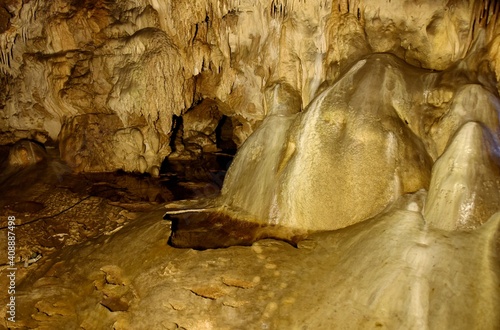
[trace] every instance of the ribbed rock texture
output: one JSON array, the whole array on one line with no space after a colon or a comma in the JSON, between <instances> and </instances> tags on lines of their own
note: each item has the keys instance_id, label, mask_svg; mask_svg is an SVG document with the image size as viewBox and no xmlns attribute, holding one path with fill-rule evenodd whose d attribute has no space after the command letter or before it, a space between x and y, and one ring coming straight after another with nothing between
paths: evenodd
<instances>
[{"instance_id":1,"label":"ribbed rock texture","mask_svg":"<svg viewBox=\"0 0 500 330\"><path fill-rule=\"evenodd\" d=\"M83 329L434 329L498 329L500 324L500 95L500 2L491 0L256 0L53 0L7 0L0 3L0 144L13 143L5 154L0 179L4 219L16 213L20 238L19 273L26 275L17 288L18 323L2 322L4 328ZM225 151L239 147L219 195L214 198L215 185L181 181L172 192L140 180L147 178L156 183L179 180L178 172L162 176L161 180L116 172L109 183L102 172L121 170L159 175L165 159L181 161L184 173L200 171L207 177L219 176L221 171L203 171L202 162L188 163L208 152ZM161 221L162 204L190 187L198 200L173 201L166 206L172 223ZM51 240L42 258L36 241ZM2 272L0 287L8 281ZM6 303L0 309L6 316Z\"/></svg>"},{"instance_id":2,"label":"ribbed rock texture","mask_svg":"<svg viewBox=\"0 0 500 330\"><path fill-rule=\"evenodd\" d=\"M238 221L263 225L285 227L293 231L279 230L271 236L295 241L300 233L319 230L333 230L349 226L378 215L397 203L403 195L429 189L424 215L429 225L448 230L478 228L500 209L500 135L498 99L480 85L441 79L441 84L447 84L449 92L459 94L444 115L435 109L434 102L425 94L441 74L413 68L391 55L371 55L355 64L332 85L324 90L307 108L300 112L294 102L287 109L283 99L295 100L287 85L278 85L270 90L269 105L270 113L259 127L240 148L228 172L220 197L207 203L204 199L198 208L208 212L210 219L217 213L224 219L227 215ZM181 246L190 246L186 241L173 231L172 242ZM449 77L456 77L462 69L449 70ZM193 238L192 247L202 243ZM192 212L192 204L185 207L187 212ZM440 145L445 140L447 147ZM176 209L170 214L179 214Z\"/></svg>"},{"instance_id":3,"label":"ribbed rock texture","mask_svg":"<svg viewBox=\"0 0 500 330\"><path fill-rule=\"evenodd\" d=\"M474 53L466 78L477 84L477 73L488 73L493 77L500 77L500 63L497 59L500 38L496 32L499 4L493 1L432 1L416 3L412 1L285 1L281 0L243 1L223 0L175 1L30 1L10 0L5 2L0 15L1 70L0 106L3 110L0 117L1 142L10 143L22 138L34 138L41 142L74 139L73 143L62 143L61 153L79 171L117 170L155 172L166 155L171 154L172 116L181 116L204 100L218 103L215 119L225 114L231 122L233 139L239 146L268 114L264 99L264 90L278 81L289 84L299 96L304 109L328 82L333 82L345 69L365 56L375 52L389 52L417 67L435 70L447 70ZM130 154L123 156L92 157L83 147L86 137L82 130L70 137L66 128L87 117L73 118L88 115L115 115L120 123L104 129L104 123L94 123L103 131L101 142L120 145L121 135L131 133L135 142L141 134L143 147L118 147ZM439 79L425 94L438 110L446 112L456 96ZM218 142L189 132L188 150L213 150ZM496 93L496 83L480 81L492 93ZM76 163L73 154L80 154Z\"/></svg>"}]
</instances>

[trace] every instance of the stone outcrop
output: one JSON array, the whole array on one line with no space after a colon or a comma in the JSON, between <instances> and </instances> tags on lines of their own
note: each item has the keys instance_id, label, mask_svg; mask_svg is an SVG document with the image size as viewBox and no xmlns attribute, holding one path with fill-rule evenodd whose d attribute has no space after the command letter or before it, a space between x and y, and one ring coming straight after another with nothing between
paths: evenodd
<instances>
[{"instance_id":1,"label":"stone outcrop","mask_svg":"<svg viewBox=\"0 0 500 330\"><path fill-rule=\"evenodd\" d=\"M59 144L61 151L61 158L65 161L75 170L81 172L103 172L113 168L128 171L135 171L156 173L159 166L152 165L161 162L166 155L164 145L169 143L158 132L142 127L125 127L119 117L114 114L86 114L71 118L63 126L59 138Z\"/></svg>"},{"instance_id":2,"label":"stone outcrop","mask_svg":"<svg viewBox=\"0 0 500 330\"><path fill-rule=\"evenodd\" d=\"M399 67L403 64L389 56L374 56L357 63L338 81L319 95L305 111L296 116L291 108L289 116L270 114L241 148L227 175L221 198L221 204L233 209L246 212L259 223L276 224L306 230L330 230L344 227L376 215L402 194L417 191L428 186L432 164L423 144L394 109L394 104L399 104L401 113L417 112L419 107L411 105L412 94L406 86L413 82L404 79L404 74Z\"/></svg>"},{"instance_id":3,"label":"stone outcrop","mask_svg":"<svg viewBox=\"0 0 500 330\"><path fill-rule=\"evenodd\" d=\"M218 139L220 139L218 129L220 130L223 118L223 113L219 110L220 104L217 100L206 99L194 106L186 112L183 116L178 118L172 133L172 138L174 141L174 149L169 158L179 159L183 158L187 159L198 158L202 152L214 152L218 150Z\"/></svg>"},{"instance_id":4,"label":"stone outcrop","mask_svg":"<svg viewBox=\"0 0 500 330\"><path fill-rule=\"evenodd\" d=\"M271 233L260 230L261 234L293 241L310 231L339 229L363 221L383 212L405 194L414 193L422 189L430 189L425 212L428 223L447 230L477 228L499 210L500 198L498 150L499 124L498 98L483 88L464 79L456 81L445 79L457 77L464 68L456 68L444 74L415 69L391 55L372 55L356 63L330 87L326 87L303 112L293 101L297 98L287 84L275 86L268 95L270 112L262 124L240 148L229 170L219 198L207 204L203 200L200 212L209 214L208 219L220 217L222 223L233 219L242 223L241 228L249 228L256 224L276 227L276 231ZM181 218L178 222L179 234L172 235L172 243L189 247L187 239L181 238L180 230L189 230L181 224L186 220ZM213 220L200 220L198 227L211 227ZM464 126L454 138L454 133L464 122ZM292 100L289 109L283 100ZM187 212L194 211L190 205L185 208ZM172 214L181 214L176 206ZM445 107L445 112L438 111L438 107ZM251 240L260 237L257 233Z\"/></svg>"},{"instance_id":5,"label":"stone outcrop","mask_svg":"<svg viewBox=\"0 0 500 330\"><path fill-rule=\"evenodd\" d=\"M160 140L157 157L144 156L145 162L134 162L124 167L121 159L110 160L110 154L98 166L93 158L83 158L75 170L122 169L144 172L159 167L163 157L171 152L172 118L182 116L203 100L215 100L221 112L232 121L233 139L240 146L267 115L264 91L278 81L288 84L300 95L302 109L308 106L315 96L339 77L347 68L367 55L376 52L392 53L414 66L434 70L446 70L474 53L468 73L488 71L497 78L500 74L498 59L497 15L500 7L495 1L431 1L420 3L404 0L390 1L254 1L212 0L186 1L52 1L34 0L27 2L8 0L1 9L0 17L1 71L0 106L3 110L0 118L1 142L10 144L24 137L56 143L66 138L60 131L76 117L89 114L113 114L121 120L120 129L142 131L145 146L155 144L155 138ZM450 98L445 85L438 91L429 91L429 100L438 108ZM206 138L195 133L185 137L206 150L213 150ZM479 84L490 85L496 91L496 83L483 80ZM134 151L125 158L135 158L139 155ZM77 151L60 149L63 154Z\"/></svg>"},{"instance_id":6,"label":"stone outcrop","mask_svg":"<svg viewBox=\"0 0 500 330\"><path fill-rule=\"evenodd\" d=\"M432 178L424 213L425 219L429 225L446 230L468 230L478 228L494 214L499 211L500 199L500 146L498 139L482 124L475 122L468 122L460 128L443 154L436 162L433 168Z\"/></svg>"}]
</instances>

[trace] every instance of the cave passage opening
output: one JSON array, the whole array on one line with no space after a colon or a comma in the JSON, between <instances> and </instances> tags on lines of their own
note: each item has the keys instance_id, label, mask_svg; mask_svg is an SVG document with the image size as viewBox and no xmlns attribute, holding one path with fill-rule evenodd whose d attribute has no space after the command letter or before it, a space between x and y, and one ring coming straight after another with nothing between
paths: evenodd
<instances>
[{"instance_id":1,"label":"cave passage opening","mask_svg":"<svg viewBox=\"0 0 500 330\"><path fill-rule=\"evenodd\" d=\"M172 190L176 199L191 198L203 196L212 196L218 194L223 184L226 173L237 151L237 146L233 139L234 124L232 118L219 113L217 124L211 130L194 133L186 129L184 117L174 115L172 119L172 132L170 140L171 154L164 159L160 168L160 175L162 182ZM195 134L202 137L211 144L202 145L192 138Z\"/></svg>"}]
</instances>

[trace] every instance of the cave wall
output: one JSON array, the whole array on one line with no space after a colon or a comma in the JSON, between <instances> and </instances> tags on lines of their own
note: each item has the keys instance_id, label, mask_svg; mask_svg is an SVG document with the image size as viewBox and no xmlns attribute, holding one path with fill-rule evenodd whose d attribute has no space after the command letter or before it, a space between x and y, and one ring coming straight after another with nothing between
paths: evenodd
<instances>
[{"instance_id":1,"label":"cave wall","mask_svg":"<svg viewBox=\"0 0 500 330\"><path fill-rule=\"evenodd\" d=\"M234 142L240 146L270 112L265 101L265 90L277 82L286 83L300 96L301 109L307 107L314 97L352 64L369 54L380 52L392 53L415 67L444 72L459 65L466 65L468 76L491 77L478 83L497 95L500 75L500 39L497 19L500 4L494 1L438 1L380 0L376 1L274 0L190 0L168 1L146 0L110 1L102 0L40 1L7 0L0 7L0 144L11 143L21 138L31 138L44 143L58 143L62 158L77 171L107 171L119 169L157 174L162 160L171 153L172 118L193 111L208 99L213 105L214 117L227 116L232 122ZM440 87L439 91L428 91L428 97L437 107L453 102L455 95Z\"/></svg>"}]
</instances>

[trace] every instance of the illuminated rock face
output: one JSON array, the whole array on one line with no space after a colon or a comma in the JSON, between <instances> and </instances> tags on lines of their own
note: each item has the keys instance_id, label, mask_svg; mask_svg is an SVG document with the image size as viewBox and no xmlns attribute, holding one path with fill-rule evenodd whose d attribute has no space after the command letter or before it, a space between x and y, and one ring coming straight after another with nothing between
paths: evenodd
<instances>
[{"instance_id":1,"label":"illuminated rock face","mask_svg":"<svg viewBox=\"0 0 500 330\"><path fill-rule=\"evenodd\" d=\"M220 197L215 199L168 206L167 216L184 214L176 219L171 241L174 246L205 248L250 243L263 237L274 237L297 243L308 232L344 228L382 214L390 209L401 208L401 201L413 195L421 202L410 204L410 210L421 213L430 227L448 230L468 230L478 228L500 209L499 124L498 99L482 87L463 81L447 80L440 74L414 68L391 55L372 55L356 63L333 84L316 97L306 109L300 111L299 95L287 84L278 84L267 91L267 106L271 113L240 148L227 174ZM440 85L446 85L449 95L458 95L452 100L444 96ZM460 72L449 72L449 77L458 77ZM427 189L429 193L427 199L420 197ZM444 109L444 113L436 110L437 104ZM217 227L219 222L229 225Z\"/></svg>"},{"instance_id":2,"label":"illuminated rock face","mask_svg":"<svg viewBox=\"0 0 500 330\"><path fill-rule=\"evenodd\" d=\"M500 151L498 141L490 131L481 124L476 122L469 122L460 128L451 141L445 152L434 165L432 178L424 214L425 218L430 225L444 230L468 230L478 228L484 223L495 213L499 211L500 197Z\"/></svg>"},{"instance_id":3,"label":"illuminated rock face","mask_svg":"<svg viewBox=\"0 0 500 330\"><path fill-rule=\"evenodd\" d=\"M259 223L276 224L306 230L328 230L342 228L375 215L404 194L428 188L432 160L421 141L410 128L406 114L421 111L420 104L413 95L418 89L411 80L405 78L406 65L391 56L373 56L355 64L341 79L323 92L300 115L270 115L241 148L227 176L222 194L222 204L238 210L244 210ZM274 106L279 107L279 99Z\"/></svg>"},{"instance_id":4,"label":"illuminated rock face","mask_svg":"<svg viewBox=\"0 0 500 330\"><path fill-rule=\"evenodd\" d=\"M3 110L0 118L1 142L10 143L22 138L35 138L41 142L66 140L62 127L70 125L74 117L89 114L114 114L121 120L120 129L141 131L146 151L128 150L125 159L145 159L124 164L123 156L113 160L111 154L101 160L84 157L74 170L87 171L98 169L154 172L163 158L171 152L170 143L173 116L181 116L205 100L217 103L220 111L232 121L233 139L240 146L267 115L264 91L278 81L289 84L300 97L302 108L306 108L322 89L337 79L347 68L367 55L377 52L391 53L417 67L445 71L481 47L486 47L471 58L468 75L488 73L493 77L500 76L498 54L497 14L500 7L492 1L451 2L447 1L308 1L235 1L231 0L165 1L35 1L8 0L0 13L1 70L0 106ZM439 109L452 99L446 85L438 91L428 91L429 100ZM185 142L197 144L199 149L211 150L210 141L192 132ZM115 140L113 132L103 140ZM492 84L483 79L472 83ZM79 150L61 150L65 155ZM493 81L490 92L496 89ZM71 149L75 145L62 144Z\"/></svg>"},{"instance_id":5,"label":"illuminated rock face","mask_svg":"<svg viewBox=\"0 0 500 330\"><path fill-rule=\"evenodd\" d=\"M453 135L471 120L480 123L491 137L490 153L496 153L499 132L498 95L499 5L491 1L450 2L376 1L234 1L230 0L168 1L19 1L6 1L0 24L2 86L0 93L2 143L11 143L25 137L59 145L62 158L77 172L124 170L157 174L164 157L192 158L204 151L215 151L214 131L223 115L230 121L234 143L242 147L227 178L222 194L215 204L230 213L237 209L238 216L260 224L276 224L305 231L341 228L375 216L404 194L430 188L431 202L443 205L434 192L442 186L443 159L434 165L434 185L429 185L433 164L445 151ZM481 159L486 165L484 182L496 182L495 162ZM173 117L186 119L181 139L173 135ZM494 206L486 206L482 219L496 210ZM493 198L484 205L494 205L497 196L484 192ZM425 209L428 216L441 211ZM487 220L472 220L476 224Z\"/></svg>"},{"instance_id":6,"label":"illuminated rock face","mask_svg":"<svg viewBox=\"0 0 500 330\"><path fill-rule=\"evenodd\" d=\"M69 198L60 214L97 220L103 214L124 224L88 242L59 250L36 269L19 286L19 327L33 328L198 329L289 329L376 328L497 329L500 322L499 258L500 188L500 84L500 2L491 0L340 0L126 0L122 1L88 0L5 0L0 7L0 144L28 138L49 144L58 144L61 158L76 172L126 171L159 174L159 166L166 157L190 159L217 148L217 131L223 119L229 121L233 141L240 147L218 198L169 202L167 215L174 220L172 227L158 220L162 210L142 214L135 223L122 222L136 216L100 199L107 208L75 201L61 181L68 170L37 144L23 140L12 146L0 183L11 190L31 185L31 178L56 171L36 195L42 199L57 181L57 193ZM43 231L63 239L64 234L44 227L46 216L32 215ZM198 252L165 246L168 233L173 247L205 249L238 245L253 245ZM30 206L35 214L42 203L13 204L19 210ZM105 225L71 219L80 228ZM147 199L157 201L154 188ZM290 244L262 238L279 238Z\"/></svg>"},{"instance_id":7,"label":"illuminated rock face","mask_svg":"<svg viewBox=\"0 0 500 330\"><path fill-rule=\"evenodd\" d=\"M469 85L456 87L459 95L442 118L426 118L430 124L440 120L452 128L465 123L453 138L454 130L440 131L451 141L445 152L433 166L433 161L427 150L434 154L438 144L425 135L423 115L430 108L425 98L426 88L433 88L436 74L413 69L391 56L377 55L358 62L332 86L326 89L300 115L276 116L270 115L241 148L227 176L220 201L222 207L248 213L247 218L257 223L282 225L303 230L330 230L345 227L377 215L403 195L429 188L429 179L431 183L425 215L430 224L443 229L469 229L478 227L499 210L500 196L500 174L498 152L499 112L495 107L498 101L481 88ZM469 121L480 117L489 119L487 125ZM469 98L461 97L466 89ZM470 98L481 101L471 104Z\"/></svg>"}]
</instances>

